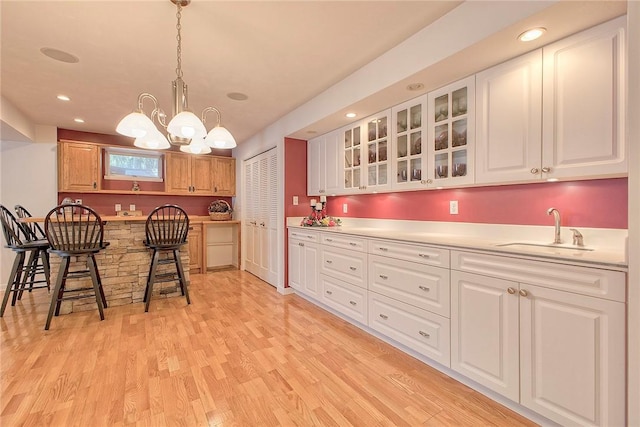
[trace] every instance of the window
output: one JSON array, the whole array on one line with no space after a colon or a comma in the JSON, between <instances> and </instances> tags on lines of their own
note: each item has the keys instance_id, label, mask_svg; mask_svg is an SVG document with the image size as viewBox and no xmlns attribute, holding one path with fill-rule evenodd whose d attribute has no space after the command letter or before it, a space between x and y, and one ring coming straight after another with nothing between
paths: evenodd
<instances>
[{"instance_id":1,"label":"window","mask_svg":"<svg viewBox=\"0 0 640 427\"><path fill-rule=\"evenodd\" d=\"M120 180L153 181L163 182L162 154L155 152L144 151L132 149L112 148L105 148L105 179Z\"/></svg>"}]
</instances>

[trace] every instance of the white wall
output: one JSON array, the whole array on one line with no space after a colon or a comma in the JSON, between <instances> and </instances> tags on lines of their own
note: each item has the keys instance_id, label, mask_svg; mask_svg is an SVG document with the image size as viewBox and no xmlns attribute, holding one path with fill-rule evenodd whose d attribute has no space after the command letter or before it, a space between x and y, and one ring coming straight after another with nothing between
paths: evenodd
<instances>
[{"instance_id":1,"label":"white wall","mask_svg":"<svg viewBox=\"0 0 640 427\"><path fill-rule=\"evenodd\" d=\"M57 178L56 129L52 127L45 127L35 126L35 133L37 142L21 142L0 140L0 203L12 211L15 204L21 204L35 216L43 216L53 207L57 204ZM15 255L11 250L4 248L4 236L2 236L2 247L0 251L0 283L4 287L6 285L11 266Z\"/></svg>"}]
</instances>

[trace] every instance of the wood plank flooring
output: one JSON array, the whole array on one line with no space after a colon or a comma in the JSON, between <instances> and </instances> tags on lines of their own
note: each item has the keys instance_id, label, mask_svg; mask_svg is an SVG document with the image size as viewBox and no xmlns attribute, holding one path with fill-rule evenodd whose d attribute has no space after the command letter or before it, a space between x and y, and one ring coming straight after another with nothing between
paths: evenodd
<instances>
[{"instance_id":1,"label":"wood plank flooring","mask_svg":"<svg viewBox=\"0 0 640 427\"><path fill-rule=\"evenodd\" d=\"M191 306L187 306L184 297L151 300L150 312L145 315L143 303L105 309L106 320L100 322L97 310L54 317L50 331L43 331L49 299L45 289L28 294L14 307L9 307L0 322L1 337L0 344L0 426L400 426L486 426L527 426L535 424L295 295L282 296L273 288L248 273L235 270L191 276Z\"/></svg>"}]
</instances>

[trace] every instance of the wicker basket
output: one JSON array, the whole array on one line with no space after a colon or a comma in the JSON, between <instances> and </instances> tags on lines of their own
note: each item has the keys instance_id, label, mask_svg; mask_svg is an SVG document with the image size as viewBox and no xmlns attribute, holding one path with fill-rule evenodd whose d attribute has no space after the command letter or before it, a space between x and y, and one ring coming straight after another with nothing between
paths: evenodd
<instances>
[{"instance_id":1,"label":"wicker basket","mask_svg":"<svg viewBox=\"0 0 640 427\"><path fill-rule=\"evenodd\" d=\"M214 202L213 201L211 205L216 204L222 204L226 205L228 211L224 212L209 212L210 219L214 221L222 221L231 220L232 218L232 210L230 205L224 200L218 200Z\"/></svg>"}]
</instances>

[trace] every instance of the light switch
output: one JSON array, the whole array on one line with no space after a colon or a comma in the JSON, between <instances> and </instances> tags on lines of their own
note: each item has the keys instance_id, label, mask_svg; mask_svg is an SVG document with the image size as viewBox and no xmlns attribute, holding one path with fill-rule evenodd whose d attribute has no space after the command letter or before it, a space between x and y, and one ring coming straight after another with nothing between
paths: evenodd
<instances>
[{"instance_id":1,"label":"light switch","mask_svg":"<svg viewBox=\"0 0 640 427\"><path fill-rule=\"evenodd\" d=\"M136 205L134 204L130 204L129 206L129 210L131 211L135 211L136 209Z\"/></svg>"},{"instance_id":2,"label":"light switch","mask_svg":"<svg viewBox=\"0 0 640 427\"><path fill-rule=\"evenodd\" d=\"M347 213L348 211L348 206L345 202L343 205L343 213Z\"/></svg>"},{"instance_id":3,"label":"light switch","mask_svg":"<svg viewBox=\"0 0 640 427\"><path fill-rule=\"evenodd\" d=\"M299 204L299 200L298 196L293 196L293 202L292 200L293 205L297 205L296 206Z\"/></svg>"},{"instance_id":4,"label":"light switch","mask_svg":"<svg viewBox=\"0 0 640 427\"><path fill-rule=\"evenodd\" d=\"M118 212L122 210L121 204L115 204L115 211Z\"/></svg>"}]
</instances>

